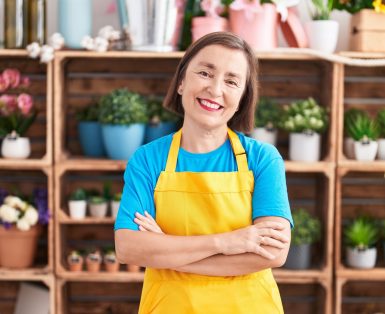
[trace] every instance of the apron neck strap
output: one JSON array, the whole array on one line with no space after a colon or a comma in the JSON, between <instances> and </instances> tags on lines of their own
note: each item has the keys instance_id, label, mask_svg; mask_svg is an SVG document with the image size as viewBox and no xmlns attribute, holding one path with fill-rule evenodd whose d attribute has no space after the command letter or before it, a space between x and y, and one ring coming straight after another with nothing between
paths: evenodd
<instances>
[{"instance_id":1,"label":"apron neck strap","mask_svg":"<svg viewBox=\"0 0 385 314\"><path fill-rule=\"evenodd\" d=\"M241 143L237 134L228 128L228 134L236 160L238 168L238 171L247 171L249 170L245 151ZM175 172L177 161L180 146L182 131L181 129L175 133L174 133L172 141L169 152L166 166L165 171L168 172Z\"/></svg>"}]
</instances>

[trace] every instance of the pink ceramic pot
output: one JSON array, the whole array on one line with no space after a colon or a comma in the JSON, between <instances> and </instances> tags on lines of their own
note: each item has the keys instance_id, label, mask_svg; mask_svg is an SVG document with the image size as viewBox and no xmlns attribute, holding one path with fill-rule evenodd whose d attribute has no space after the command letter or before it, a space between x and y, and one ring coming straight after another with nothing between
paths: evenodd
<instances>
[{"instance_id":1,"label":"pink ceramic pot","mask_svg":"<svg viewBox=\"0 0 385 314\"><path fill-rule=\"evenodd\" d=\"M261 11L257 13L250 13L246 14L245 10L235 10L230 8L230 27L231 31L247 41L252 48L256 50L270 50L276 48L278 45L278 14L275 5L267 3L262 5Z\"/></svg>"},{"instance_id":2,"label":"pink ceramic pot","mask_svg":"<svg viewBox=\"0 0 385 314\"><path fill-rule=\"evenodd\" d=\"M228 23L227 19L220 17L196 17L192 19L192 40L195 41L205 35L213 32L226 31L228 30Z\"/></svg>"}]
</instances>

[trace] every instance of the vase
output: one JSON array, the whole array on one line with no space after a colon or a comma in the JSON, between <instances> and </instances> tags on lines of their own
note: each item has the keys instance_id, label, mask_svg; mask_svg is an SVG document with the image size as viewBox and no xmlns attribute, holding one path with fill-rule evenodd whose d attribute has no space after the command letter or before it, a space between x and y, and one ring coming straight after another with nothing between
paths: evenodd
<instances>
[{"instance_id":1,"label":"vase","mask_svg":"<svg viewBox=\"0 0 385 314\"><path fill-rule=\"evenodd\" d=\"M380 160L385 160L385 139L383 138L381 138L377 140L378 146L377 158Z\"/></svg>"},{"instance_id":2,"label":"vase","mask_svg":"<svg viewBox=\"0 0 385 314\"><path fill-rule=\"evenodd\" d=\"M9 134L3 139L1 147L1 153L4 158L17 159L25 159L29 157L31 153L31 147L29 138L25 137L16 136Z\"/></svg>"},{"instance_id":3,"label":"vase","mask_svg":"<svg viewBox=\"0 0 385 314\"><path fill-rule=\"evenodd\" d=\"M152 124L150 123L146 125L145 136L144 144L145 143L147 143L176 131L177 129L177 124L173 122L161 122L157 124Z\"/></svg>"},{"instance_id":4,"label":"vase","mask_svg":"<svg viewBox=\"0 0 385 314\"><path fill-rule=\"evenodd\" d=\"M292 269L306 269L310 268L311 260L311 245L309 244L302 244L300 245L291 245L291 246L288 253L287 259L284 265L285 268Z\"/></svg>"},{"instance_id":5,"label":"vase","mask_svg":"<svg viewBox=\"0 0 385 314\"><path fill-rule=\"evenodd\" d=\"M101 157L105 156L105 150L103 141L102 136L102 130L101 126L99 122L89 121L83 121L78 123L78 130L79 138L82 149L85 156L96 157Z\"/></svg>"},{"instance_id":6,"label":"vase","mask_svg":"<svg viewBox=\"0 0 385 314\"><path fill-rule=\"evenodd\" d=\"M320 154L321 138L318 133L310 133L312 134L304 133L290 133L289 140L289 159L293 161L315 162L320 160Z\"/></svg>"},{"instance_id":7,"label":"vase","mask_svg":"<svg viewBox=\"0 0 385 314\"><path fill-rule=\"evenodd\" d=\"M344 152L345 156L349 159L355 159L354 144L354 139L350 137L346 137L345 139L344 137Z\"/></svg>"},{"instance_id":8,"label":"vase","mask_svg":"<svg viewBox=\"0 0 385 314\"><path fill-rule=\"evenodd\" d=\"M278 14L274 4L267 3L261 5L261 11L257 13L246 12L246 10L235 10L230 8L229 14L230 20L230 30L237 35L244 39L254 50L272 50L278 46Z\"/></svg>"},{"instance_id":9,"label":"vase","mask_svg":"<svg viewBox=\"0 0 385 314\"><path fill-rule=\"evenodd\" d=\"M305 28L309 42L309 48L320 51L328 53L333 53L336 48L338 37L339 26L338 22L330 20L318 20L314 21L310 21L305 24Z\"/></svg>"},{"instance_id":10,"label":"vase","mask_svg":"<svg viewBox=\"0 0 385 314\"><path fill-rule=\"evenodd\" d=\"M118 211L120 206L120 201L111 201L111 216L114 218L118 217L117 216Z\"/></svg>"},{"instance_id":11,"label":"vase","mask_svg":"<svg viewBox=\"0 0 385 314\"><path fill-rule=\"evenodd\" d=\"M378 147L378 142L376 141L360 142L362 141L355 141L354 144L354 148L355 156L356 160L361 161L374 161L375 158L377 153Z\"/></svg>"},{"instance_id":12,"label":"vase","mask_svg":"<svg viewBox=\"0 0 385 314\"><path fill-rule=\"evenodd\" d=\"M89 206L90 216L93 217L98 218L102 218L106 216L107 215L108 207L108 203L106 202L98 204L89 204Z\"/></svg>"},{"instance_id":13,"label":"vase","mask_svg":"<svg viewBox=\"0 0 385 314\"><path fill-rule=\"evenodd\" d=\"M41 230L39 225L32 226L28 231L19 230L16 226L12 225L9 229L5 229L4 226L0 226L0 266L2 267L14 269L21 269L31 267L34 261L36 253L38 239Z\"/></svg>"},{"instance_id":14,"label":"vase","mask_svg":"<svg viewBox=\"0 0 385 314\"><path fill-rule=\"evenodd\" d=\"M87 203L87 201L85 200L69 200L68 204L69 210L69 214L72 219L84 219L86 215Z\"/></svg>"},{"instance_id":15,"label":"vase","mask_svg":"<svg viewBox=\"0 0 385 314\"><path fill-rule=\"evenodd\" d=\"M0 21L4 24L4 42L5 48L16 49L25 48L28 43L28 0L4 0L4 21Z\"/></svg>"},{"instance_id":16,"label":"vase","mask_svg":"<svg viewBox=\"0 0 385 314\"><path fill-rule=\"evenodd\" d=\"M214 32L227 31L228 29L228 20L222 17L194 17L192 20L192 26L191 30L192 34L192 38L193 42L197 40L207 34Z\"/></svg>"},{"instance_id":17,"label":"vase","mask_svg":"<svg viewBox=\"0 0 385 314\"><path fill-rule=\"evenodd\" d=\"M271 144L272 145L276 146L277 140L277 129L269 129L261 127L262 128L254 128L254 130L252 132L251 137L259 141Z\"/></svg>"},{"instance_id":18,"label":"vase","mask_svg":"<svg viewBox=\"0 0 385 314\"><path fill-rule=\"evenodd\" d=\"M356 248L347 248L346 251L346 257L347 265L351 267L363 269L369 269L374 267L376 262L377 253L377 249L376 248L372 248L361 250L360 250Z\"/></svg>"}]
</instances>

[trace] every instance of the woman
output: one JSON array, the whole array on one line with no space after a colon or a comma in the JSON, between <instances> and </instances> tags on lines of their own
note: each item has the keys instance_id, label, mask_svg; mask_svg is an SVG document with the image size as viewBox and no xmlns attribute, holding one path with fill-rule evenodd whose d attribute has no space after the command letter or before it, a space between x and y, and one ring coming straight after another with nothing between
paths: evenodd
<instances>
[{"instance_id":1,"label":"woman","mask_svg":"<svg viewBox=\"0 0 385 314\"><path fill-rule=\"evenodd\" d=\"M186 52L177 68L164 102L165 107L184 116L182 129L174 134L162 138L139 148L127 164L122 201L115 225L115 238L117 255L121 263L135 264L147 267L139 313L283 313L282 306L278 290L270 269L281 266L285 260L289 249L291 216L287 196L283 159L272 145L260 143L232 130L246 132L252 129L257 92L257 66L253 52L243 40L229 33L212 33L195 42Z\"/></svg>"}]
</instances>

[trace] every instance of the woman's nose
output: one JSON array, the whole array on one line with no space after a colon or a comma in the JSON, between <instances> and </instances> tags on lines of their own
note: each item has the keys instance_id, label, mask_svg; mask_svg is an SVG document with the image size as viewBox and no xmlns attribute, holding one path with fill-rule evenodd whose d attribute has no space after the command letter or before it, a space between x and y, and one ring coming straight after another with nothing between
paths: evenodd
<instances>
[{"instance_id":1,"label":"woman's nose","mask_svg":"<svg viewBox=\"0 0 385 314\"><path fill-rule=\"evenodd\" d=\"M222 86L221 81L216 79L212 79L209 84L207 88L212 97L218 97L222 95Z\"/></svg>"}]
</instances>

